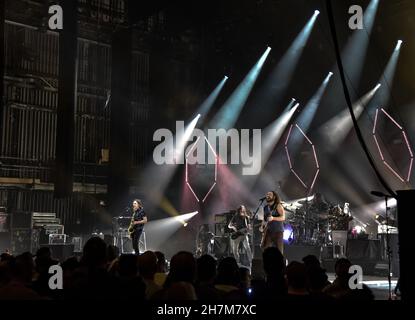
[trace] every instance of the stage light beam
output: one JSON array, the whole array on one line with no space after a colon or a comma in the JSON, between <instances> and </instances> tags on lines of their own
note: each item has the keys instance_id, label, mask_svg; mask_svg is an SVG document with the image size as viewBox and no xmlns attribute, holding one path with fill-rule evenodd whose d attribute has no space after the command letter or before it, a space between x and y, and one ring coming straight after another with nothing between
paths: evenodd
<instances>
[{"instance_id":1,"label":"stage light beam","mask_svg":"<svg viewBox=\"0 0 415 320\"><path fill-rule=\"evenodd\" d=\"M318 89L308 102L302 111L296 122L300 128L301 126L303 133L307 133L316 113L321 100L328 85L330 80L331 76L332 75L328 74ZM301 145L300 141L303 137L298 132L292 136L291 149L291 153L293 157Z\"/></svg>"},{"instance_id":2,"label":"stage light beam","mask_svg":"<svg viewBox=\"0 0 415 320\"><path fill-rule=\"evenodd\" d=\"M380 106L384 107L388 106L390 98L390 93L392 88L394 76L395 74L401 50L400 49L401 43L398 41L397 45L394 50L384 70L382 75L379 80L378 83L382 85L382 89L376 97L372 100L367 108L368 115L372 117L374 114L376 109Z\"/></svg>"},{"instance_id":3,"label":"stage light beam","mask_svg":"<svg viewBox=\"0 0 415 320\"><path fill-rule=\"evenodd\" d=\"M332 118L324 124L322 126L319 130L319 132L327 143L326 145L326 149L328 152L332 152L336 151L352 128L353 127L353 123L351 118L349 109L345 109L337 115ZM365 107L374 96L381 86L379 82L375 87L363 96L357 101L353 105L353 109L356 119L359 119Z\"/></svg>"},{"instance_id":4,"label":"stage light beam","mask_svg":"<svg viewBox=\"0 0 415 320\"><path fill-rule=\"evenodd\" d=\"M309 39L318 15L314 13L307 22L298 34L277 65L252 99L253 108L249 110L249 114L247 117L251 123L258 117L258 113L260 112L261 118L273 118L272 109L268 106L279 105L284 94L291 81L304 49Z\"/></svg>"},{"instance_id":5,"label":"stage light beam","mask_svg":"<svg viewBox=\"0 0 415 320\"><path fill-rule=\"evenodd\" d=\"M402 40L398 40L397 44L395 48L395 51L401 50L400 49L403 42Z\"/></svg>"},{"instance_id":6,"label":"stage light beam","mask_svg":"<svg viewBox=\"0 0 415 320\"><path fill-rule=\"evenodd\" d=\"M225 84L229 77L225 75L224 77L216 87L204 101L199 107L192 117L193 118L200 114L202 115L199 121L199 123L203 123L203 121L206 116L209 112L217 99Z\"/></svg>"},{"instance_id":7,"label":"stage light beam","mask_svg":"<svg viewBox=\"0 0 415 320\"><path fill-rule=\"evenodd\" d=\"M210 128L219 128L228 129L233 127L237 120L245 104L245 103L249 96L257 79L262 68L268 56L271 49L269 46L247 75L227 100L213 119L210 124Z\"/></svg>"}]
</instances>

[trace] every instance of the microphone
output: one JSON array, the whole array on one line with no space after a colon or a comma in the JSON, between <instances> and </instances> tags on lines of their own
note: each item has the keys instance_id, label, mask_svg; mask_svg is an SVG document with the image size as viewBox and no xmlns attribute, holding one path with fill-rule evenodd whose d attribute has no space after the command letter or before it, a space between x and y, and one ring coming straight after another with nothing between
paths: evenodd
<instances>
[{"instance_id":1,"label":"microphone","mask_svg":"<svg viewBox=\"0 0 415 320\"><path fill-rule=\"evenodd\" d=\"M261 201L262 201L266 199L266 197L263 197L258 200Z\"/></svg>"},{"instance_id":2,"label":"microphone","mask_svg":"<svg viewBox=\"0 0 415 320\"><path fill-rule=\"evenodd\" d=\"M380 197L385 197L388 196L383 193L379 191L371 191L370 193L375 196Z\"/></svg>"}]
</instances>

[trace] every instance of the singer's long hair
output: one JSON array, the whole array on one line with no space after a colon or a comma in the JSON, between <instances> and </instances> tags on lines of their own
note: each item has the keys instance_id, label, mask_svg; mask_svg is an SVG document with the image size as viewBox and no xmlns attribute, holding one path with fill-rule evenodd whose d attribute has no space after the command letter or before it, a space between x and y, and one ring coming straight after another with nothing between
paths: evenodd
<instances>
[{"instance_id":1,"label":"singer's long hair","mask_svg":"<svg viewBox=\"0 0 415 320\"><path fill-rule=\"evenodd\" d=\"M274 191L270 191L272 194L273 192L274 200L274 209L281 203L281 199L278 194Z\"/></svg>"},{"instance_id":2,"label":"singer's long hair","mask_svg":"<svg viewBox=\"0 0 415 320\"><path fill-rule=\"evenodd\" d=\"M144 207L143 206L142 201L139 199L134 199L132 202L132 203L137 202L140 208Z\"/></svg>"}]
</instances>

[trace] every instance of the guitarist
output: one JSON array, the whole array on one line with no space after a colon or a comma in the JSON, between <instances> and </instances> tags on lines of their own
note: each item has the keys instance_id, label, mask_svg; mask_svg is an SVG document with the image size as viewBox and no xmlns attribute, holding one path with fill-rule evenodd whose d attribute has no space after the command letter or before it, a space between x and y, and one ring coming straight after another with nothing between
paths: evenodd
<instances>
[{"instance_id":1,"label":"guitarist","mask_svg":"<svg viewBox=\"0 0 415 320\"><path fill-rule=\"evenodd\" d=\"M132 204L132 213L131 222L128 230L130 234L132 240L132 244L136 255L139 255L139 241L144 228L144 226L147 222L147 217L142 204L141 200L135 199Z\"/></svg>"},{"instance_id":2,"label":"guitarist","mask_svg":"<svg viewBox=\"0 0 415 320\"><path fill-rule=\"evenodd\" d=\"M234 256L237 262L240 263L239 246L241 242L246 253L248 258L249 264L252 259L252 253L248 238L249 224L250 217L245 206L241 205L236 212L230 221L228 227L234 231L231 236L231 248Z\"/></svg>"},{"instance_id":3,"label":"guitarist","mask_svg":"<svg viewBox=\"0 0 415 320\"><path fill-rule=\"evenodd\" d=\"M275 191L271 191L267 193L265 198L267 203L264 207L264 224L262 227L262 233L263 231L261 246L264 249L271 246L276 246L283 254L283 235L284 231L285 211L281 203L281 199Z\"/></svg>"}]
</instances>

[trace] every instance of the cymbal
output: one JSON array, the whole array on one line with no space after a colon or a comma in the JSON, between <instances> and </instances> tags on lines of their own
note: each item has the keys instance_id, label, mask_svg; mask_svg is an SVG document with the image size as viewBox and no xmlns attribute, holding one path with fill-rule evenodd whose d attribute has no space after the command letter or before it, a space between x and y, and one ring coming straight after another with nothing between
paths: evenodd
<instances>
[{"instance_id":1,"label":"cymbal","mask_svg":"<svg viewBox=\"0 0 415 320\"><path fill-rule=\"evenodd\" d=\"M286 211L294 214L296 212L286 207L284 207L285 212Z\"/></svg>"}]
</instances>

